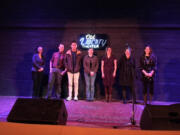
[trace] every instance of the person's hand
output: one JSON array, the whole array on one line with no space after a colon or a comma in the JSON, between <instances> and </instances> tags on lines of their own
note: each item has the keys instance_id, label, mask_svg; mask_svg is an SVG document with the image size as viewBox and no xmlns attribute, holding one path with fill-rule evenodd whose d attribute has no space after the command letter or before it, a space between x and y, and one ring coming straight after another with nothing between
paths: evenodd
<instances>
[{"instance_id":1,"label":"person's hand","mask_svg":"<svg viewBox=\"0 0 180 135\"><path fill-rule=\"evenodd\" d=\"M142 71L145 76L148 77L149 77L149 73L148 73L144 70Z\"/></svg>"},{"instance_id":2,"label":"person's hand","mask_svg":"<svg viewBox=\"0 0 180 135\"><path fill-rule=\"evenodd\" d=\"M106 77L105 76L103 72L102 74L102 78Z\"/></svg>"},{"instance_id":3,"label":"person's hand","mask_svg":"<svg viewBox=\"0 0 180 135\"><path fill-rule=\"evenodd\" d=\"M62 77L64 75L66 71L65 70L61 72Z\"/></svg>"},{"instance_id":4,"label":"person's hand","mask_svg":"<svg viewBox=\"0 0 180 135\"><path fill-rule=\"evenodd\" d=\"M153 75L152 71L151 73L148 74L149 76L150 77L154 76Z\"/></svg>"},{"instance_id":5,"label":"person's hand","mask_svg":"<svg viewBox=\"0 0 180 135\"><path fill-rule=\"evenodd\" d=\"M145 76L148 77L149 77L149 73L145 72Z\"/></svg>"},{"instance_id":6,"label":"person's hand","mask_svg":"<svg viewBox=\"0 0 180 135\"><path fill-rule=\"evenodd\" d=\"M90 72L90 76L94 76L94 72Z\"/></svg>"},{"instance_id":7,"label":"person's hand","mask_svg":"<svg viewBox=\"0 0 180 135\"><path fill-rule=\"evenodd\" d=\"M117 76L116 75L116 72L113 72L113 77Z\"/></svg>"},{"instance_id":8,"label":"person's hand","mask_svg":"<svg viewBox=\"0 0 180 135\"><path fill-rule=\"evenodd\" d=\"M50 73L52 73L52 68L50 68Z\"/></svg>"},{"instance_id":9,"label":"person's hand","mask_svg":"<svg viewBox=\"0 0 180 135\"><path fill-rule=\"evenodd\" d=\"M77 50L77 54L81 54L81 51Z\"/></svg>"},{"instance_id":10,"label":"person's hand","mask_svg":"<svg viewBox=\"0 0 180 135\"><path fill-rule=\"evenodd\" d=\"M41 68L37 71L41 72L45 69L43 68Z\"/></svg>"},{"instance_id":11,"label":"person's hand","mask_svg":"<svg viewBox=\"0 0 180 135\"><path fill-rule=\"evenodd\" d=\"M71 55L71 50L69 50L65 53Z\"/></svg>"}]
</instances>

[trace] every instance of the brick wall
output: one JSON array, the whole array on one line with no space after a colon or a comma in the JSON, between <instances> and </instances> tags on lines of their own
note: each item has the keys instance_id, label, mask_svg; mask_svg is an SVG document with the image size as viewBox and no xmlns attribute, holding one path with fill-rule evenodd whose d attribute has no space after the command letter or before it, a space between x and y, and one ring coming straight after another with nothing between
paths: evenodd
<instances>
[{"instance_id":1,"label":"brick wall","mask_svg":"<svg viewBox=\"0 0 180 135\"><path fill-rule=\"evenodd\" d=\"M5 3L1 9L0 16L2 20L0 24L0 59L1 63L0 70L0 95L23 95L28 96L32 94L31 66L32 62L31 60L36 46L40 45L44 47L44 53L46 57L46 62L44 86L44 92L47 88L47 84L49 68L49 61L53 52L57 51L57 47L60 42L65 43L65 50L69 49L71 41L78 38L79 35L83 33L104 33L108 35L113 52L118 59L123 52L123 48L127 42L134 50L133 54L136 59L138 67L139 58L143 52L144 46L148 41L150 43L158 59L158 69L155 80L155 100L180 101L179 98L180 79L179 75L180 61L180 49L179 45L180 41L180 21L178 15L180 13L178 1L159 1L154 5L153 1L146 3L141 3L142 7L138 3L133 9L131 5L129 8L127 3L119 8L111 4L111 10L105 10L108 5L106 2L104 6L100 5L100 0L95 4L99 7L93 6L94 10L90 12L92 8L88 8L88 13L85 18L81 17L86 15L83 11L79 18L80 10L73 10L59 9L57 5L55 8L47 3L45 3L42 7L39 1L39 5L34 7L34 3L29 4L28 6L24 3L15 4L15 8L12 3ZM99 70L96 82L96 96L102 98L104 95L102 81L100 77L100 70ZM116 81L113 92L113 98L121 98L121 89ZM85 97L85 87L83 73L80 78L80 97ZM142 88L140 80L136 80L137 87L136 91L138 99L142 99ZM63 89L63 95L67 96L67 78L65 75ZM104 51L96 51L99 61L104 54ZM67 2L63 4L68 8ZM62 10L63 10L63 13L57 14ZM87 54L84 50L83 55ZM76 7L79 3L75 3ZM37 10L37 14L33 12ZM26 10L23 12L24 7ZM8 8L11 9L9 12Z\"/></svg>"}]
</instances>

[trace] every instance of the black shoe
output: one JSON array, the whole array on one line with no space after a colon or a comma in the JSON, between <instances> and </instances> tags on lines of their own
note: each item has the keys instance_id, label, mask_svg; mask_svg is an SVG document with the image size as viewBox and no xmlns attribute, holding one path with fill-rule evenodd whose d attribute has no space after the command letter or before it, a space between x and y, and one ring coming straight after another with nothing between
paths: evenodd
<instances>
[{"instance_id":1,"label":"black shoe","mask_svg":"<svg viewBox=\"0 0 180 135\"><path fill-rule=\"evenodd\" d=\"M51 96L48 96L47 99L52 99Z\"/></svg>"},{"instance_id":2,"label":"black shoe","mask_svg":"<svg viewBox=\"0 0 180 135\"><path fill-rule=\"evenodd\" d=\"M60 96L56 96L56 99L59 100L61 99Z\"/></svg>"}]
</instances>

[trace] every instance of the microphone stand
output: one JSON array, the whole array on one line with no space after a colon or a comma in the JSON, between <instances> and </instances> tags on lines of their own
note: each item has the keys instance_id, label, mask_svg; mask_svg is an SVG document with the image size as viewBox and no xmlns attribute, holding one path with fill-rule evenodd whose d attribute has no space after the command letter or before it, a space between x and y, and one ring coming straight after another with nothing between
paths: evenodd
<instances>
[{"instance_id":1,"label":"microphone stand","mask_svg":"<svg viewBox=\"0 0 180 135\"><path fill-rule=\"evenodd\" d=\"M135 89L134 85L135 87L134 83L136 82L133 82L132 93L132 116L130 117L131 125L136 125L135 116L135 101L136 103L135 98Z\"/></svg>"},{"instance_id":2,"label":"microphone stand","mask_svg":"<svg viewBox=\"0 0 180 135\"><path fill-rule=\"evenodd\" d=\"M136 122L134 118L135 116L135 108L134 110L135 106L134 96L134 92L132 95L132 115L130 119L132 125L136 125Z\"/></svg>"}]
</instances>

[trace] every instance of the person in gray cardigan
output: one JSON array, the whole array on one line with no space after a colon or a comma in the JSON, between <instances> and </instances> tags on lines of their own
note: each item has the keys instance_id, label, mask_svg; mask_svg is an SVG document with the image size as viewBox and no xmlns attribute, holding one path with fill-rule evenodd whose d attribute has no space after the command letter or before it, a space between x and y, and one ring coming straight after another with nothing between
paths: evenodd
<instances>
[{"instance_id":1,"label":"person in gray cardigan","mask_svg":"<svg viewBox=\"0 0 180 135\"><path fill-rule=\"evenodd\" d=\"M88 50L88 55L85 56L83 62L84 71L84 75L86 83L86 100L88 101L92 101L94 100L94 96L95 86L94 86L96 75L98 68L99 65L97 56L93 55L94 50L91 48L89 49Z\"/></svg>"}]
</instances>

